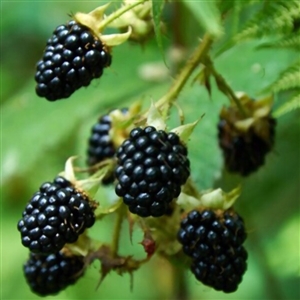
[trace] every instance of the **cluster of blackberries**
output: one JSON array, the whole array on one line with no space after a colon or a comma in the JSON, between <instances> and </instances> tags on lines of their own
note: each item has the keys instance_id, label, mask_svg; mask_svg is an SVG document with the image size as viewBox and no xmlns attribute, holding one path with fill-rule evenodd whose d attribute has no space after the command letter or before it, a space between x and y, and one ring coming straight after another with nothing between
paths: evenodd
<instances>
[{"instance_id":1,"label":"cluster of blackberries","mask_svg":"<svg viewBox=\"0 0 300 300\"><path fill-rule=\"evenodd\" d=\"M112 127L110 114L107 114L100 117L98 121L91 129L91 133L88 141L87 158L87 166L93 166L98 163L108 158L114 157L116 150L116 146L113 141L110 135L110 131ZM112 183L114 179L114 174L108 174L101 182L105 184ZM128 112L127 108L119 110L124 114Z\"/></svg>"},{"instance_id":2,"label":"cluster of blackberries","mask_svg":"<svg viewBox=\"0 0 300 300\"><path fill-rule=\"evenodd\" d=\"M197 279L204 284L227 293L235 292L247 268L246 259L247 261L247 253L242 245L246 238L246 234L243 219L236 213L232 210L222 211L204 210L201 212L193 209L182 221L178 235L178 239L182 246L183 252L187 255L192 258L191 270Z\"/></svg>"},{"instance_id":3,"label":"cluster of blackberries","mask_svg":"<svg viewBox=\"0 0 300 300\"><path fill-rule=\"evenodd\" d=\"M37 71L35 77L37 83L36 92L40 97L44 97L51 101L64 98L68 98L72 93L83 86L88 86L93 78L99 78L102 74L104 68L110 65L111 61L111 56L102 43L89 28L78 23L73 20L64 25L58 26L53 33L52 37L48 41L42 58L37 64Z\"/></svg>"},{"instance_id":4,"label":"cluster of blackberries","mask_svg":"<svg viewBox=\"0 0 300 300\"><path fill-rule=\"evenodd\" d=\"M130 212L143 217L158 217L168 214L173 200L181 194L181 186L185 184L190 174L190 163L187 149L176 133L157 129L151 126L143 128L134 128L118 150L111 137L112 122L109 115L103 115L92 128L87 151L87 165L92 167L105 159L116 156L117 164L114 174L108 174L101 183L112 183L116 177L115 192L128 207ZM84 272L84 257L71 254L64 245L76 242L80 234L95 223L95 205L88 197L65 178L58 176L53 181L42 184L27 205L17 227L21 234L22 244L30 250L30 256L23 269L27 282L34 293L43 296L57 293L76 281ZM197 279L204 284L228 293L236 290L246 270L247 253L242 245L247 237L242 218L232 210L222 211L205 210L201 211L193 210L182 220L177 238L182 245L183 252L192 259L191 270ZM89 85L92 80L101 76L104 68L111 64L111 56L108 49L94 33L91 29L73 20L64 25L58 26L48 41L42 58L37 64L35 77L37 95L51 101L67 98L80 88ZM236 119L224 118L221 113L219 125L219 144L223 151L227 169L245 176L258 169L264 162L265 156L271 149L274 143L275 119L265 116L263 134L259 134L257 126L243 132L235 126ZM126 114L129 109L122 109L121 113Z\"/></svg>"},{"instance_id":5,"label":"cluster of blackberries","mask_svg":"<svg viewBox=\"0 0 300 300\"><path fill-rule=\"evenodd\" d=\"M172 132L167 133L162 130L157 130L151 126L143 128L136 128L131 131L128 139L126 139L117 151L117 167L115 173L118 182L115 189L117 195L123 198L124 203L128 206L131 212L140 216L145 217L151 216L158 217L164 215L169 209L170 203L173 199L178 197L181 191L181 187L186 181L190 174L190 163L187 157L187 148L181 143L178 135Z\"/></svg>"},{"instance_id":6,"label":"cluster of blackberries","mask_svg":"<svg viewBox=\"0 0 300 300\"><path fill-rule=\"evenodd\" d=\"M274 144L275 128L276 123L275 119L269 116L263 119L259 127L252 126L246 131L239 130L234 124L233 120L221 118L218 124L218 134L219 144L224 156L226 169L230 172L238 173L244 176L246 176L254 172L264 164L266 155L270 152Z\"/></svg>"},{"instance_id":7,"label":"cluster of blackberries","mask_svg":"<svg viewBox=\"0 0 300 300\"><path fill-rule=\"evenodd\" d=\"M77 190L69 181L62 177L58 176L51 182L47 182L41 185L38 192L35 193L24 210L22 219L18 222L18 228L22 237L22 244L30 249L30 252L47 254L56 252L63 248L66 243L74 243L85 229L90 227L95 223L94 208L87 196Z\"/></svg>"},{"instance_id":8,"label":"cluster of blackberries","mask_svg":"<svg viewBox=\"0 0 300 300\"><path fill-rule=\"evenodd\" d=\"M83 233L85 229L90 227L94 224L95 220L94 212L95 206L88 198L85 194L76 189L74 185L63 177L57 176L53 181L44 183L40 186L39 191L35 193L25 208L22 219L18 223L18 230L20 231L22 239L22 244L31 251L29 259L24 266L24 274L33 292L42 295L54 294L65 288L68 285L73 283L82 275L83 263L83 257L73 255L64 253L68 251L63 248L66 243L73 243L77 241L79 235Z\"/></svg>"},{"instance_id":9,"label":"cluster of blackberries","mask_svg":"<svg viewBox=\"0 0 300 300\"><path fill-rule=\"evenodd\" d=\"M70 182L59 175L51 182L43 183L26 206L21 219L18 223L18 229L21 234L22 244L30 250L30 256L23 269L27 282L34 293L44 296L57 293L76 281L83 273L84 262L83 257L70 254L64 246L68 243L75 243L82 232L94 224L95 220L94 212L95 206L84 193L80 191ZM88 86L92 80L101 76L104 68L111 64L111 56L107 49L95 34L87 27L73 20L64 25L58 26L53 33L52 37L48 40L42 59L37 63L37 70L35 75L37 95L52 101L68 97L75 91L83 86ZM100 125L95 126L90 142L89 154L90 154L89 164L94 164L98 158L111 157L115 152L107 140L109 128L109 122L103 117Z\"/></svg>"},{"instance_id":10,"label":"cluster of blackberries","mask_svg":"<svg viewBox=\"0 0 300 300\"><path fill-rule=\"evenodd\" d=\"M33 292L41 296L44 296L56 294L70 285L75 283L84 273L84 261L83 257L66 253L63 251L62 251L48 255L43 255L34 253L30 253L29 258L22 268L27 282Z\"/></svg>"}]
</instances>

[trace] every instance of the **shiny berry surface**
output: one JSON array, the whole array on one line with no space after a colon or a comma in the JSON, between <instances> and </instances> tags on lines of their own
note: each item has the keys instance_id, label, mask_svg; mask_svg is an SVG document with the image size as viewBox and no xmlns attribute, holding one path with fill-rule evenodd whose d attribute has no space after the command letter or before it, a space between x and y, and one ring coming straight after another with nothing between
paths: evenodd
<instances>
[{"instance_id":1,"label":"shiny berry surface","mask_svg":"<svg viewBox=\"0 0 300 300\"><path fill-rule=\"evenodd\" d=\"M61 25L56 28L52 36L48 41L41 60L36 64L36 70L35 79L37 83L36 88L37 95L51 101L70 97L75 91L84 86L88 86L92 80L101 76L104 68L110 65L111 61L111 56L98 38L92 32L89 28L78 23L73 20L64 25Z\"/></svg>"},{"instance_id":2,"label":"shiny berry surface","mask_svg":"<svg viewBox=\"0 0 300 300\"><path fill-rule=\"evenodd\" d=\"M48 255L42 255L31 253L30 254L29 258L23 267L24 276L32 292L40 296L54 295L63 290L68 286L74 284L83 274L84 261L82 256L67 255L62 252Z\"/></svg>"},{"instance_id":3,"label":"shiny berry surface","mask_svg":"<svg viewBox=\"0 0 300 300\"><path fill-rule=\"evenodd\" d=\"M87 196L76 190L74 186L69 181L62 177L58 176L51 182L47 182L42 184L37 192L33 195L22 214L22 218L18 223L18 229L21 235L22 244L34 253L41 253L45 254L54 253L60 250L67 243L73 243L78 240L79 235L83 233L85 229L90 227L95 223L94 208Z\"/></svg>"},{"instance_id":4,"label":"shiny berry surface","mask_svg":"<svg viewBox=\"0 0 300 300\"><path fill-rule=\"evenodd\" d=\"M210 210L204 210L201 212L193 210L183 219L177 236L178 240L182 245L182 251L192 259L191 270L195 277L204 284L212 287L217 290L222 290L223 292L230 293L236 291L247 268L247 253L243 245L247 235L246 234L244 223L242 218L232 210L223 212Z\"/></svg>"},{"instance_id":5,"label":"shiny berry surface","mask_svg":"<svg viewBox=\"0 0 300 300\"><path fill-rule=\"evenodd\" d=\"M167 133L161 130L157 130L151 126L144 128L135 128L131 131L128 139L126 139L118 150L116 155L118 162L115 174L118 181L115 190L118 196L122 197L125 204L128 205L130 211L142 217L152 216L157 217L164 215L169 209L170 204L173 199L178 197L181 191L181 187L186 181L190 174L190 163L187 154L187 149L180 141L178 136L174 133Z\"/></svg>"}]
</instances>

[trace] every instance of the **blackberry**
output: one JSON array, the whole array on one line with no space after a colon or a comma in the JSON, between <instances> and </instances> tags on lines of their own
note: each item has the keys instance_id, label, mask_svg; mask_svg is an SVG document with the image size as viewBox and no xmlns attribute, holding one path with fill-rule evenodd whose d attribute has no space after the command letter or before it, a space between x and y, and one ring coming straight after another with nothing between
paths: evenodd
<instances>
[{"instance_id":1,"label":"blackberry","mask_svg":"<svg viewBox=\"0 0 300 300\"><path fill-rule=\"evenodd\" d=\"M246 130L240 130L235 124L239 117L230 112L231 108L226 111L223 108L218 125L218 133L219 145L223 153L226 168L229 172L238 173L243 176L248 176L249 174L254 172L264 164L267 153L270 152L274 144L275 128L276 120L270 116L263 117L255 122Z\"/></svg>"},{"instance_id":2,"label":"blackberry","mask_svg":"<svg viewBox=\"0 0 300 300\"><path fill-rule=\"evenodd\" d=\"M46 254L58 252L67 243L73 243L78 239L79 235L83 233L85 229L91 227L95 221L94 211L95 207L89 200L87 196L77 190L69 181L62 177L58 176L51 182L44 183L40 186L39 191L35 193L29 202L26 206L21 219L18 223L18 230L21 232L22 244L33 252Z\"/></svg>"},{"instance_id":3,"label":"blackberry","mask_svg":"<svg viewBox=\"0 0 300 300\"><path fill-rule=\"evenodd\" d=\"M183 252L192 258L191 270L197 279L204 284L212 287L217 290L221 290L225 292L234 292L237 288L247 268L246 259L247 261L247 253L242 245L246 238L246 234L243 219L236 213L232 210L220 211L204 210L201 212L193 210L182 220L180 229L178 233L178 239L182 246Z\"/></svg>"},{"instance_id":4,"label":"blackberry","mask_svg":"<svg viewBox=\"0 0 300 300\"><path fill-rule=\"evenodd\" d=\"M123 198L124 203L129 206L129 210L133 213L143 217L153 216L156 217L162 216L168 212L170 203L173 199L178 197L181 191L181 187L186 181L190 174L190 163L187 157L187 148L181 144L180 140L177 134L171 132L167 133L162 130L157 130L151 126L144 128L136 128L131 131L128 139L126 139L117 151L117 167L115 173L118 182L115 189L117 195Z\"/></svg>"},{"instance_id":5,"label":"blackberry","mask_svg":"<svg viewBox=\"0 0 300 300\"><path fill-rule=\"evenodd\" d=\"M36 88L36 92L38 96L43 97L50 101L67 98L75 91L83 86L88 86L93 78L99 78L102 74L104 68L110 65L111 61L111 56L103 44L88 27L80 24L74 20L70 20L66 25L61 25L56 28L52 36L48 41L41 60L37 63L36 70L35 79L37 83Z\"/></svg>"},{"instance_id":6,"label":"blackberry","mask_svg":"<svg viewBox=\"0 0 300 300\"><path fill-rule=\"evenodd\" d=\"M92 166L108 158L112 158L115 154L116 150L116 146L115 146L113 141L110 136L109 132L112 126L111 122L111 118L108 114L100 117L97 123L93 126L91 130L91 134L88 141L87 160L87 165ZM114 174L109 174L101 181L105 184L112 183L114 179ZM120 111L124 114L128 113L128 108L124 108Z\"/></svg>"},{"instance_id":7,"label":"blackberry","mask_svg":"<svg viewBox=\"0 0 300 300\"><path fill-rule=\"evenodd\" d=\"M29 258L22 268L27 282L33 293L43 296L56 294L70 285L74 284L83 274L84 263L83 256L68 255L61 251L57 253L48 255L43 255L31 253L30 254Z\"/></svg>"}]
</instances>

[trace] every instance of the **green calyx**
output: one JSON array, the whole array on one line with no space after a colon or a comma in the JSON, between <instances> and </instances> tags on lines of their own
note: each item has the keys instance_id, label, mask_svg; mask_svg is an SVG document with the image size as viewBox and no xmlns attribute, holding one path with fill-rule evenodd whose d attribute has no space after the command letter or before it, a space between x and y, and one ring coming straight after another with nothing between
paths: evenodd
<instances>
[{"instance_id":1,"label":"green calyx","mask_svg":"<svg viewBox=\"0 0 300 300\"><path fill-rule=\"evenodd\" d=\"M74 19L79 23L89 28L107 47L111 47L119 45L127 41L130 36L132 32L131 23L127 21L127 30L125 33L103 34L104 30L109 27L111 23L116 22L127 12L132 10L132 9L149 0L141 0L130 3L124 3L119 9L107 16L106 17L105 12L110 5L110 3L100 6L95 9L89 13L83 13L79 12L75 14Z\"/></svg>"}]
</instances>

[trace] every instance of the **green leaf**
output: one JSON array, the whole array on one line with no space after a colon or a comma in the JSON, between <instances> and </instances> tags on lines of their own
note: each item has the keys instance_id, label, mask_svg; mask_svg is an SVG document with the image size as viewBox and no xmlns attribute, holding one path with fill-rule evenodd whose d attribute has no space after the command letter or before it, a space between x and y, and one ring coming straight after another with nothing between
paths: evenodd
<instances>
[{"instance_id":1,"label":"green leaf","mask_svg":"<svg viewBox=\"0 0 300 300\"><path fill-rule=\"evenodd\" d=\"M162 40L161 27L161 16L164 5L164 0L156 0L152 1L152 11L154 26L155 33L157 44L162 56L165 63L166 63Z\"/></svg>"},{"instance_id":2,"label":"green leaf","mask_svg":"<svg viewBox=\"0 0 300 300\"><path fill-rule=\"evenodd\" d=\"M212 36L217 37L221 36L223 32L223 29L221 23L221 17L220 12L217 7L216 5L216 1L197 1L183 0L183 2L186 6L196 18L206 31L212 35Z\"/></svg>"},{"instance_id":3,"label":"green leaf","mask_svg":"<svg viewBox=\"0 0 300 300\"><path fill-rule=\"evenodd\" d=\"M274 112L274 116L277 117L279 117L288 113L296 109L299 109L300 107L300 93L299 93L287 102L282 105Z\"/></svg>"},{"instance_id":4,"label":"green leaf","mask_svg":"<svg viewBox=\"0 0 300 300\"><path fill-rule=\"evenodd\" d=\"M287 69L280 73L280 74L277 80L273 82L270 86L267 87L264 91L272 90L273 92L277 92L281 91L300 87L300 61L298 61L289 66Z\"/></svg>"},{"instance_id":5,"label":"green leaf","mask_svg":"<svg viewBox=\"0 0 300 300\"><path fill-rule=\"evenodd\" d=\"M295 33L287 36L283 36L281 39L270 42L267 42L262 44L257 47L257 49L270 48L289 48L294 49L292 48L299 49L300 49L300 38L299 33Z\"/></svg>"},{"instance_id":6,"label":"green leaf","mask_svg":"<svg viewBox=\"0 0 300 300\"><path fill-rule=\"evenodd\" d=\"M282 33L289 32L293 29L294 23L300 16L299 2L291 0L287 1L279 1L269 2L256 14L254 16L250 21L248 21L243 30L234 37L234 41L239 41L250 38L257 37L274 34L274 32L278 33Z\"/></svg>"}]
</instances>

